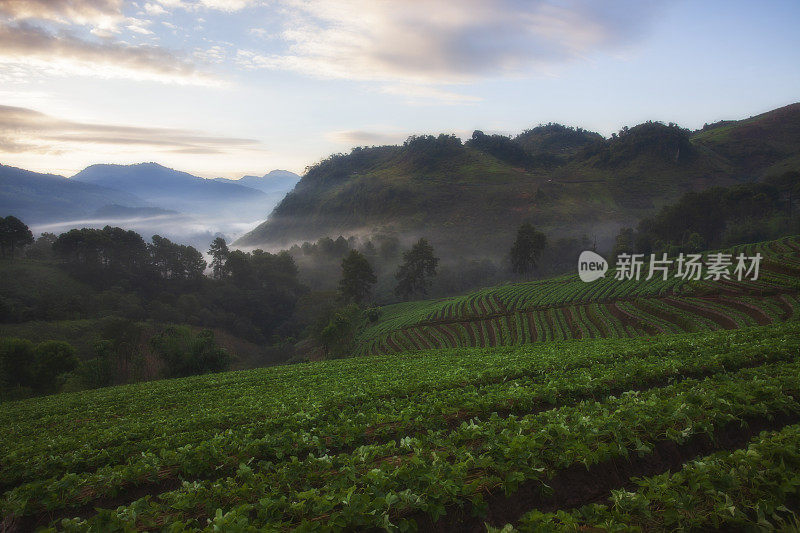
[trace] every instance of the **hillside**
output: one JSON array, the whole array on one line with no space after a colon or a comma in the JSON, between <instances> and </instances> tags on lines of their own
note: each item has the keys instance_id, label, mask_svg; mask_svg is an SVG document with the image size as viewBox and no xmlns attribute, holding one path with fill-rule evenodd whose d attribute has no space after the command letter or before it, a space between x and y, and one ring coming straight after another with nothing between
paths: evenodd
<instances>
[{"instance_id":1,"label":"hillside","mask_svg":"<svg viewBox=\"0 0 800 533\"><path fill-rule=\"evenodd\" d=\"M64 177L50 174L42 174L0 164L0 211L3 215L12 214L29 223L40 223L83 218L110 205L123 205L131 207L140 207L146 205L145 200L133 194L95 184L71 180Z\"/></svg>"},{"instance_id":2,"label":"hillside","mask_svg":"<svg viewBox=\"0 0 800 533\"><path fill-rule=\"evenodd\" d=\"M236 243L242 245L276 246L319 237L389 231L412 237L425 236L448 253L487 255L507 252L512 234L523 220L529 220L550 235L594 235L604 245L621 225L629 225L687 191L763 178L772 173L796 167L800 153L800 105L796 104L745 120L728 122L719 127L693 133L675 126L652 122L625 129L608 140L587 131L552 124L533 128L512 139L476 133L464 144L451 135L411 137L404 145L354 149L350 154L333 155L308 170L292 192L275 209L268 220ZM740 145L759 131L758 157L740 157Z\"/></svg>"},{"instance_id":3,"label":"hillside","mask_svg":"<svg viewBox=\"0 0 800 533\"><path fill-rule=\"evenodd\" d=\"M0 464L0 510L4 532L32 531L40 526L69 531L213 530L218 531L486 531L485 524L508 531L608 530L666 530L735 531L780 528L797 508L797 472L800 465L800 327L796 323L641 339L589 340L489 349L460 349L321 362L137 384L7 403L0 412L2 460Z\"/></svg>"},{"instance_id":4,"label":"hillside","mask_svg":"<svg viewBox=\"0 0 800 533\"><path fill-rule=\"evenodd\" d=\"M585 284L575 274L533 282L513 284L479 290L459 297L396 304L382 308L380 319L360 332L353 344L358 353L368 354L401 352L410 350L519 345L532 342L609 337L630 337L669 333L706 331L766 324L800 318L800 237L789 237L779 240L736 247L723 252L751 256L759 252L763 257L758 280L712 280L688 281L674 276L674 268L666 281L659 278L621 281L614 279L614 268L604 278Z\"/></svg>"}]
</instances>

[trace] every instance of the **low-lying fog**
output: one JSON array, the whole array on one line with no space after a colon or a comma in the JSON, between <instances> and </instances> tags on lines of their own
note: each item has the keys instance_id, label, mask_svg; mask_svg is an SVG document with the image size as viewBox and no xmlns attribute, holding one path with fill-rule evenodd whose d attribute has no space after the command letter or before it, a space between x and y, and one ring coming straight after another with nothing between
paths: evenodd
<instances>
[{"instance_id":1,"label":"low-lying fog","mask_svg":"<svg viewBox=\"0 0 800 533\"><path fill-rule=\"evenodd\" d=\"M101 228L107 225L119 227L137 232L148 242L153 235L159 235L181 244L190 245L205 253L214 237L222 236L229 243L256 227L264 219L233 219L229 217L211 218L177 213L151 216L120 219L96 218L73 220L52 223L32 224L30 229L37 235L46 232L60 234L74 228Z\"/></svg>"}]
</instances>

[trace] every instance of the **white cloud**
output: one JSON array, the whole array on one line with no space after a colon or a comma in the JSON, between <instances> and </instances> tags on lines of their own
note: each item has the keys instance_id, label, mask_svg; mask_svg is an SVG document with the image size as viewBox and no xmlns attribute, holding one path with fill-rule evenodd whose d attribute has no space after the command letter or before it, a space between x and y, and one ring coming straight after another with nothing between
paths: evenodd
<instances>
[{"instance_id":1,"label":"white cloud","mask_svg":"<svg viewBox=\"0 0 800 533\"><path fill-rule=\"evenodd\" d=\"M151 16L159 16L169 13L161 5L147 2L144 7L146 13Z\"/></svg>"},{"instance_id":2,"label":"white cloud","mask_svg":"<svg viewBox=\"0 0 800 533\"><path fill-rule=\"evenodd\" d=\"M480 102L482 98L441 89L431 85L413 84L394 84L382 86L380 90L381 93L403 97L407 103L419 105L428 104L466 104Z\"/></svg>"},{"instance_id":3,"label":"white cloud","mask_svg":"<svg viewBox=\"0 0 800 533\"><path fill-rule=\"evenodd\" d=\"M108 41L94 42L81 39L69 33L52 34L40 28L24 23L16 25L4 25L0 22L0 64L3 68L18 67L56 75L69 75L74 74L110 78L121 78L190 84L219 85L219 81L197 70L193 64L160 47L139 45Z\"/></svg>"},{"instance_id":4,"label":"white cloud","mask_svg":"<svg viewBox=\"0 0 800 533\"><path fill-rule=\"evenodd\" d=\"M16 20L36 19L47 20L63 23L90 24L96 27L104 28L113 27L123 18L122 11L122 0L0 0L0 15L4 15Z\"/></svg>"},{"instance_id":5,"label":"white cloud","mask_svg":"<svg viewBox=\"0 0 800 533\"><path fill-rule=\"evenodd\" d=\"M262 39L266 39L270 37L272 36L267 32L268 31L262 28L252 28L247 32L250 34L254 36Z\"/></svg>"},{"instance_id":6,"label":"white cloud","mask_svg":"<svg viewBox=\"0 0 800 533\"><path fill-rule=\"evenodd\" d=\"M325 137L334 142L350 146L380 145L395 144L400 143L408 137L408 133L391 133L361 130L341 130L326 133Z\"/></svg>"},{"instance_id":7,"label":"white cloud","mask_svg":"<svg viewBox=\"0 0 800 533\"><path fill-rule=\"evenodd\" d=\"M128 25L125 27L132 32L144 35L152 35L155 33L147 28L151 23L150 21L146 20L133 18L129 18L127 21Z\"/></svg>"},{"instance_id":8,"label":"white cloud","mask_svg":"<svg viewBox=\"0 0 800 533\"><path fill-rule=\"evenodd\" d=\"M196 59L204 63L213 64L218 64L223 63L227 57L226 49L218 44L207 49L196 49L193 54Z\"/></svg>"},{"instance_id":9,"label":"white cloud","mask_svg":"<svg viewBox=\"0 0 800 533\"><path fill-rule=\"evenodd\" d=\"M253 139L212 136L188 130L152 127L141 127L62 120L28 108L6 106L0 105L0 153L56 153L83 148L88 144L122 147L142 147L146 149L181 154L223 154L230 150L260 150L260 143Z\"/></svg>"},{"instance_id":10,"label":"white cloud","mask_svg":"<svg viewBox=\"0 0 800 533\"><path fill-rule=\"evenodd\" d=\"M187 0L156 0L163 6L167 8L177 8L187 10L194 10L205 9L222 11L227 12L236 12L248 7L260 4L260 0L197 0L193 1Z\"/></svg>"},{"instance_id":11,"label":"white cloud","mask_svg":"<svg viewBox=\"0 0 800 533\"><path fill-rule=\"evenodd\" d=\"M484 77L527 74L533 70L584 58L599 50L606 50L633 42L639 38L656 11L654 1L621 0L613 3L600 3L587 0L567 0L560 2L537 0L406 0L399 2L368 0L283 0L288 16L282 36L288 47L283 52L270 54L246 51L239 57L240 63L252 68L288 69L315 76L375 81L448 84L470 82Z\"/></svg>"}]
</instances>

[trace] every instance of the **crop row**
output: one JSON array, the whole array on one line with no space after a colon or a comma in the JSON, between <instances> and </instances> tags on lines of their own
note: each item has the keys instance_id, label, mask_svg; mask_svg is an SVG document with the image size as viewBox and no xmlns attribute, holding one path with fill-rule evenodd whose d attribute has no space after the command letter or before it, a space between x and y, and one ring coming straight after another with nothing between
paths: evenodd
<instances>
[{"instance_id":1,"label":"crop row","mask_svg":"<svg viewBox=\"0 0 800 533\"><path fill-rule=\"evenodd\" d=\"M454 322L425 323L389 331L375 338L363 340L365 353L391 353L420 350L477 346L481 347L517 345L536 342L605 337L632 337L652 334L692 332L762 325L791 319L798 315L797 298L791 294L760 297L745 296L646 298L611 302L540 308L525 312L518 311Z\"/></svg>"},{"instance_id":2,"label":"crop row","mask_svg":"<svg viewBox=\"0 0 800 533\"><path fill-rule=\"evenodd\" d=\"M660 441L684 442L696 435L711 434L733 422L786 413L800 414L800 406L793 396L800 388L800 363L779 363L698 380L689 379L659 388L567 406L525 416L474 418L452 429L442 429L379 444L364 445L346 453L294 456L275 462L242 458L237 469L225 478L193 481L153 498L143 498L113 510L102 511L88 519L77 518L56 524L66 529L179 528L223 528L231 524L270 529L301 528L327 530L348 530L373 527L410 529L422 515L434 520L467 504L479 510L484 506L483 494L501 492L513 493L521 483L540 483L541 491L555 473L578 464L590 466L632 454L647 456ZM210 468L219 458L211 452L205 459Z\"/></svg>"},{"instance_id":3,"label":"crop row","mask_svg":"<svg viewBox=\"0 0 800 533\"><path fill-rule=\"evenodd\" d=\"M328 482L309 471L291 471L297 461L312 469L321 457L335 457L366 475L399 453L397 445L405 439L448 439L474 417L501 425L518 419L510 413L527 414L555 406L685 378L773 362L766 374L782 373L780 361L793 361L798 354L797 325L791 324L753 330L667 338L657 343L637 341L601 341L465 353L427 354L422 357L395 358L395 366L369 361L345 361L252 373L237 373L86 393L81 404L69 407L69 394L55 402L22 402L11 406L15 415L29 414L11 427L13 434L2 443L8 451L2 479L34 477L42 480L24 483L4 494L3 512L24 519L40 516L68 516L84 507L103 506L103 497L120 497L137 510L145 503L135 501L139 488L159 494L188 480L190 487L212 487L238 475L241 465L270 477L281 471L310 490ZM105 416L82 428L74 419L79 414ZM186 499L193 490L184 484L177 497ZM319 401L308 409L306 391ZM76 428L72 433L58 431L61 426ZM73 464L61 464L74 451ZM57 474L49 479L41 479L48 470ZM356 457L374 457L362 465ZM80 455L93 447L95 455ZM158 516L170 515L163 507Z\"/></svg>"},{"instance_id":4,"label":"crop row","mask_svg":"<svg viewBox=\"0 0 800 533\"><path fill-rule=\"evenodd\" d=\"M386 438L445 426L456 420L496 412L529 412L539 406L563 403L585 396L593 397L670 378L793 359L800 343L775 342L782 335L775 329L775 336L765 334L761 342L746 346L729 336L721 343L718 334L703 338L674 339L655 349L648 345L621 346L613 341L507 353L504 362L509 366L505 373L470 375L462 373L457 384L447 382L415 389L414 382L404 383L398 389L386 388L375 394L342 395L315 410L297 414L273 412L268 418L233 419L229 428L219 422L233 413L229 404L206 409L201 413L177 416L167 411L161 417L102 428L92 426L47 440L18 443L3 471L4 478L19 485L13 496L33 502L58 486L64 502L81 503L93 494L113 493L165 472L183 476L214 475L216 470L242 456L269 450L269 458L301 453L325 453ZM198 471L196 457L203 454L209 440L226 451L212 472ZM67 481L76 488L68 498L64 490ZM611 359L606 354L611 346L619 355ZM552 369L557 363L562 373L552 376ZM247 441L247 450L232 444ZM94 446L80 443L89 437ZM523 357L528 352L534 359ZM256 398L240 393L243 398Z\"/></svg>"},{"instance_id":5,"label":"crop row","mask_svg":"<svg viewBox=\"0 0 800 533\"><path fill-rule=\"evenodd\" d=\"M384 318L372 327L366 337L374 337L415 324L473 319L518 311L530 311L543 307L650 297L703 295L727 292L762 295L775 293L796 292L800 289L800 237L795 236L773 241L734 247L723 251L734 255L743 253L749 256L759 253L763 256L758 280L685 280L675 277L672 269L667 280L657 276L647 281L647 266L643 267L641 279L615 280L613 267L604 278L585 284L575 274L544 280L498 286L473 292L462 296L437 300L399 304L385 308Z\"/></svg>"},{"instance_id":6,"label":"crop row","mask_svg":"<svg viewBox=\"0 0 800 533\"><path fill-rule=\"evenodd\" d=\"M576 509L553 512L531 511L523 516L514 527L508 525L502 529L502 533L593 530L616 531L693 531L796 530L799 517L785 505L787 501L796 501L800 491L800 425L790 425L779 431L765 432L754 438L747 447L733 452L719 452L687 463L678 471L637 479L633 490L619 489L612 492L607 503L587 505Z\"/></svg>"}]
</instances>

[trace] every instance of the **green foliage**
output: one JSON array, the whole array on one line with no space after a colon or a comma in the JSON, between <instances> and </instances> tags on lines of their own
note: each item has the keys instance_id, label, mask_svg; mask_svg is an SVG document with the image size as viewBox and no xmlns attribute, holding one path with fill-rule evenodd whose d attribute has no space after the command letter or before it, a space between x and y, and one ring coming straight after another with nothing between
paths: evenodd
<instances>
[{"instance_id":1,"label":"green foliage","mask_svg":"<svg viewBox=\"0 0 800 533\"><path fill-rule=\"evenodd\" d=\"M458 143L431 136L411 139L403 146L366 148L331 157L330 164L314 166L278 207L272 217L236 243L250 246L274 245L280 242L314 240L334 230L345 235L363 232L363 227L393 227L402 234L426 235L442 257L457 257L466 250L478 257L505 256L508 244L496 235L514 230L527 220L548 235L597 235L599 242L608 242L608 228L626 226L678 200L685 192L761 179L796 170L800 148L796 131L800 109L797 105L727 125L728 135L712 142L708 137L717 129L692 133L673 124L646 123L621 130L616 136L607 140L594 133L555 124L541 125L510 140L500 136L486 135L459 148ZM721 245L695 229L712 247ZM532 160L523 165L519 146ZM792 234L788 230L765 238Z\"/></svg>"},{"instance_id":2,"label":"green foliage","mask_svg":"<svg viewBox=\"0 0 800 533\"><path fill-rule=\"evenodd\" d=\"M635 251L635 234L633 228L621 228L615 239L611 254L612 263L620 254L631 254Z\"/></svg>"},{"instance_id":3,"label":"green foliage","mask_svg":"<svg viewBox=\"0 0 800 533\"><path fill-rule=\"evenodd\" d=\"M148 245L148 250L152 259L152 265L163 280L178 280L192 282L197 282L202 279L207 264L200 252L193 247L174 243L167 239L154 234L152 238L152 244Z\"/></svg>"},{"instance_id":4,"label":"green foliage","mask_svg":"<svg viewBox=\"0 0 800 533\"><path fill-rule=\"evenodd\" d=\"M351 350L355 334L362 320L362 312L356 304L351 304L335 310L319 324L312 334L313 338L322 348L325 355L341 356L348 355Z\"/></svg>"},{"instance_id":5,"label":"green foliage","mask_svg":"<svg viewBox=\"0 0 800 533\"><path fill-rule=\"evenodd\" d=\"M372 286L378 281L367 258L357 250L351 250L349 254L343 259L341 265L342 277L339 283L339 292L344 301L360 304L367 300L371 294Z\"/></svg>"},{"instance_id":6,"label":"green foliage","mask_svg":"<svg viewBox=\"0 0 800 533\"><path fill-rule=\"evenodd\" d=\"M207 327L222 327L241 337L261 342L271 338L296 336L302 328L290 321L296 300L306 290L297 279L297 268L289 253L270 254L259 250L248 253L237 251L218 255L218 273L225 273L222 279L209 279L204 276L205 262L200 252L191 247L178 244L156 235L149 245L135 232L107 226L102 229L75 229L64 233L53 241L52 249L61 262L60 268L54 268L43 251L50 237L43 236L36 256L44 261L0 262L0 316L5 323L41 320L87 319L108 316L120 316L135 320L151 318L159 322L184 323Z\"/></svg>"},{"instance_id":7,"label":"green foliage","mask_svg":"<svg viewBox=\"0 0 800 533\"><path fill-rule=\"evenodd\" d=\"M700 192L688 192L675 203L665 206L653 216L640 221L637 232L637 242L642 243L637 251L646 251L648 246L661 250L673 245L680 251L699 251L699 246L704 249L772 239L800 231L800 221L791 219L792 205L798 197L792 197L791 191L800 187L800 173L787 173L782 178L766 183L745 184L729 188L716 187Z\"/></svg>"},{"instance_id":8,"label":"green foliage","mask_svg":"<svg viewBox=\"0 0 800 533\"><path fill-rule=\"evenodd\" d=\"M153 337L150 342L152 347L165 364L167 377L180 377L211 372L219 372L227 369L230 363L230 358L226 351L217 345L214 334L211 330L204 330L195 335L188 327L173 326Z\"/></svg>"},{"instance_id":9,"label":"green foliage","mask_svg":"<svg viewBox=\"0 0 800 533\"><path fill-rule=\"evenodd\" d=\"M36 346L35 353L35 362L33 370L34 380L34 388L41 392L51 392L56 388L57 382L57 377L73 370L78 366L78 361L74 347L68 343L63 341L45 341Z\"/></svg>"},{"instance_id":10,"label":"green foliage","mask_svg":"<svg viewBox=\"0 0 800 533\"><path fill-rule=\"evenodd\" d=\"M34 344L26 340L14 338L2 338L0 341L0 387L7 389L15 387L28 387L32 385L34 376L35 358L35 349Z\"/></svg>"},{"instance_id":11,"label":"green foliage","mask_svg":"<svg viewBox=\"0 0 800 533\"><path fill-rule=\"evenodd\" d=\"M13 261L16 250L34 242L33 235L28 226L16 217L9 215L4 218L0 216L0 251L2 254L2 258L6 258L6 251L9 250L10 258Z\"/></svg>"},{"instance_id":12,"label":"green foliage","mask_svg":"<svg viewBox=\"0 0 800 533\"><path fill-rule=\"evenodd\" d=\"M37 260L50 260L54 259L53 245L58 237L54 233L44 232L35 240L35 242L26 249L25 254L26 258Z\"/></svg>"},{"instance_id":13,"label":"green foliage","mask_svg":"<svg viewBox=\"0 0 800 533\"><path fill-rule=\"evenodd\" d=\"M688 280L678 277L674 262L665 280L658 273L648 280L648 266L643 267L640 280L616 280L614 259L610 259L610 269L603 278L587 284L574 274L523 283L506 284L469 292L459 296L383 306L381 318L357 333L357 354L394 353L418 349L509 345L575 338L626 337L678 331L699 331L796 319L800 314L794 295L800 286L800 237L786 237L779 240L739 246L720 251L732 256L761 254L762 262L758 280L706 280ZM577 249L571 257L577 258Z\"/></svg>"},{"instance_id":14,"label":"green foliage","mask_svg":"<svg viewBox=\"0 0 800 533\"><path fill-rule=\"evenodd\" d=\"M73 370L78 364L74 348L68 343L61 341L46 341L35 345L29 340L10 337L0 338L0 398L13 397L25 397L35 393L40 394L52 392L58 389L60 384L58 378L62 375Z\"/></svg>"},{"instance_id":15,"label":"green foliage","mask_svg":"<svg viewBox=\"0 0 800 533\"><path fill-rule=\"evenodd\" d=\"M502 135L487 135L479 130L475 130L472 135L471 139L466 143L466 146L485 152L511 165L523 167L530 167L534 165L534 161L530 154L525 151L521 145Z\"/></svg>"},{"instance_id":16,"label":"green foliage","mask_svg":"<svg viewBox=\"0 0 800 533\"><path fill-rule=\"evenodd\" d=\"M430 284L430 277L436 276L436 270L439 259L433 255L433 249L426 239L422 238L408 251L403 253L403 261L394 277L399 281L394 291L396 295L405 298L417 293L427 294Z\"/></svg>"},{"instance_id":17,"label":"green foliage","mask_svg":"<svg viewBox=\"0 0 800 533\"><path fill-rule=\"evenodd\" d=\"M516 239L510 251L512 270L517 273L525 275L531 270L536 268L542 252L545 249L547 242L545 235L541 232L536 230L531 223L525 223L518 230Z\"/></svg>"},{"instance_id":18,"label":"green foliage","mask_svg":"<svg viewBox=\"0 0 800 533\"><path fill-rule=\"evenodd\" d=\"M211 266L214 279L224 279L228 273L226 267L226 263L230 254L230 251L223 237L217 237L212 242L208 251L212 258Z\"/></svg>"},{"instance_id":19,"label":"green foliage","mask_svg":"<svg viewBox=\"0 0 800 533\"><path fill-rule=\"evenodd\" d=\"M440 525L456 529L467 505L482 519L503 493L517 499L520 486L537 487L566 471L575 474L636 458L648 461L657 448L691 447L731 427L747 432L747 423L800 417L799 325L794 323L742 330L636 339L567 342L502 348L445 350L381 357L336 360L117 387L6 404L0 412L0 444L14 460L0 463L0 475L7 489L0 503L3 515L18 524L39 520L43 525L65 530L182 530L216 526L225 530L348 531L366 529L414 530L416 521L441 518ZM623 528L722 530L753 529L791 519L781 508L797 495L798 433L796 424L778 432L755 435L747 448L698 459L681 470L644 479L590 508L565 509L553 516L533 510L517 525L553 532L561 519L581 530L603 526L602 516ZM112 509L102 503L107 496L122 502Z\"/></svg>"}]
</instances>

